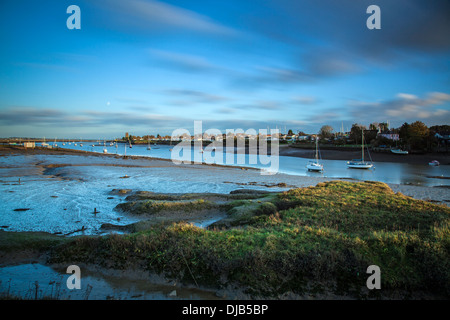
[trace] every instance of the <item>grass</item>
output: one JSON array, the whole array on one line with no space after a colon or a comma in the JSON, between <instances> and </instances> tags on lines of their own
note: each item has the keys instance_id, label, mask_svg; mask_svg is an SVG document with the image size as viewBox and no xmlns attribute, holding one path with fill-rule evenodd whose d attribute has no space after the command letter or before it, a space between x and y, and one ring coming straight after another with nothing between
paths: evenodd
<instances>
[{"instance_id":1,"label":"grass","mask_svg":"<svg viewBox=\"0 0 450 320\"><path fill-rule=\"evenodd\" d=\"M8 232L0 230L0 252L9 253L26 250L40 252L44 252L49 249L67 240L66 239L57 235L53 235L49 233L43 232Z\"/></svg>"},{"instance_id":2,"label":"grass","mask_svg":"<svg viewBox=\"0 0 450 320\"><path fill-rule=\"evenodd\" d=\"M189 212L203 210L208 210L214 208L215 206L212 202L201 199L186 201L171 201L149 200L133 201L119 204L116 208L133 214L140 215L153 215L159 213L172 212L180 210L185 212Z\"/></svg>"},{"instance_id":3,"label":"grass","mask_svg":"<svg viewBox=\"0 0 450 320\"><path fill-rule=\"evenodd\" d=\"M235 222L206 229L202 229L186 223L160 224L132 234L97 237L80 237L53 247L49 262L90 263L115 269L141 268L189 283L217 288L235 286L254 296L277 297L287 293L301 294L316 294L326 292L360 298L400 295L404 297L414 297L423 292L434 297L450 297L450 208L413 199L400 194L396 194L385 184L372 182L354 183L333 181L319 184L315 187L296 189L255 199L231 201L227 206L229 215ZM382 290L369 291L366 287L367 267L373 264L380 266Z\"/></svg>"}]
</instances>

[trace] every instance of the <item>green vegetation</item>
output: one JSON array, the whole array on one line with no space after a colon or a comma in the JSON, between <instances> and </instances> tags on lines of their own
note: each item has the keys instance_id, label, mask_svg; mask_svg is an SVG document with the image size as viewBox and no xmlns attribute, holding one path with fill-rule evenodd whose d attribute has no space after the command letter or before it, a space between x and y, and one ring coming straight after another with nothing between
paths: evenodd
<instances>
[{"instance_id":1,"label":"green vegetation","mask_svg":"<svg viewBox=\"0 0 450 320\"><path fill-rule=\"evenodd\" d=\"M54 246L66 241L66 239L60 236L55 235L43 232L7 232L0 229L0 252L5 253L12 253L18 251L22 251L26 250L30 251L43 252Z\"/></svg>"},{"instance_id":2,"label":"green vegetation","mask_svg":"<svg viewBox=\"0 0 450 320\"><path fill-rule=\"evenodd\" d=\"M132 268L141 268L189 283L217 288L222 287L238 287L253 296L280 297L287 293L302 294L331 293L359 298L396 297L415 297L421 292L437 297L450 297L450 209L446 206L416 200L393 192L386 184L373 182L354 183L333 181L319 184L315 187L295 189L277 194L260 195L257 199L227 201L228 223L219 223L206 230L184 223L158 224L136 233L98 237L79 237L53 247L50 257L50 262L97 264L104 267L121 269ZM382 290L369 291L366 287L367 266L377 264L381 270Z\"/></svg>"},{"instance_id":3,"label":"green vegetation","mask_svg":"<svg viewBox=\"0 0 450 320\"><path fill-rule=\"evenodd\" d=\"M126 211L131 212L134 214L142 215L144 214L151 215L159 213L176 213L177 210L188 212L203 210L208 210L214 208L215 206L212 202L206 201L202 199L187 201L163 201L153 200L139 201L135 201L124 203L119 204L116 208Z\"/></svg>"}]
</instances>

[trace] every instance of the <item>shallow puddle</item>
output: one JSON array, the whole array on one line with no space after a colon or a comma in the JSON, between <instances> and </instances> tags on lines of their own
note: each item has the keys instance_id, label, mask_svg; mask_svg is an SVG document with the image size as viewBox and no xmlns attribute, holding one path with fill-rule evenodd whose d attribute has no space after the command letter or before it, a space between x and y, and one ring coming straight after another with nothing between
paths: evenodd
<instances>
[{"instance_id":1,"label":"shallow puddle","mask_svg":"<svg viewBox=\"0 0 450 320\"><path fill-rule=\"evenodd\" d=\"M219 298L212 292L196 289L182 288L171 285L165 285L157 284L141 279L132 278L125 276L107 276L103 274L95 273L81 269L81 289L68 289L67 282L72 274L64 272L67 270L56 270L48 266L40 264L24 264L20 265L0 268L0 297L17 297L25 299L89 300L171 300L169 299L211 300Z\"/></svg>"}]
</instances>

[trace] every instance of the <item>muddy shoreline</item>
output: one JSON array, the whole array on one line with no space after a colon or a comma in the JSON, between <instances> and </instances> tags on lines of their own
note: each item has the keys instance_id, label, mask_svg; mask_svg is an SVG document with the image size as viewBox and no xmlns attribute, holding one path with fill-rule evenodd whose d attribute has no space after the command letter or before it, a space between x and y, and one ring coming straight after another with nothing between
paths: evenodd
<instances>
[{"instance_id":1,"label":"muddy shoreline","mask_svg":"<svg viewBox=\"0 0 450 320\"><path fill-rule=\"evenodd\" d=\"M52 149L42 148L26 149L22 147L0 145L0 156L27 155L68 155L94 157L101 159L117 159L117 163L104 162L86 163L80 164L80 166L112 166L146 168L159 167L168 169L173 168L187 170L195 173L199 170L204 170L204 174L215 176L216 170L226 171L230 175L228 179L221 181L221 183L234 184L239 187L244 188L247 186L256 186L265 187L269 190L274 187L289 188L295 188L313 186L320 182L332 180L341 180L352 181L352 179L344 178L334 178L303 176L298 176L285 174L267 175L261 175L258 168L209 164L174 164L170 159L156 158L152 158L141 156L129 156L125 157L113 154L105 154L93 152L63 149ZM444 187L429 187L423 186L387 183L394 190L416 199L442 203L448 205L450 198L448 194L448 189ZM312 150L290 148L289 146L280 146L280 155L310 157ZM354 155L352 151L335 151L325 150L322 155L322 158L328 157L338 160L346 160L350 158ZM385 156L385 160L398 159L397 161L405 161L405 159L415 159L414 161L424 160L427 155L417 155L399 156L380 153L373 157L374 161L379 161L377 157L382 155ZM41 168L43 170L50 170L62 166L78 166L78 164L64 163L59 164L51 164ZM449 162L448 157L442 160L441 164ZM125 160L131 158L132 162Z\"/></svg>"}]
</instances>

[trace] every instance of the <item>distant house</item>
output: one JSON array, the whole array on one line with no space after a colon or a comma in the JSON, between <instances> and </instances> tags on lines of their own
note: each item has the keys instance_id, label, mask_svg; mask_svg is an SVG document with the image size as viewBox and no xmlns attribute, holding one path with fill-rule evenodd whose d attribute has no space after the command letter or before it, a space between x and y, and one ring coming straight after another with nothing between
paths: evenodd
<instances>
[{"instance_id":1,"label":"distant house","mask_svg":"<svg viewBox=\"0 0 450 320\"><path fill-rule=\"evenodd\" d=\"M397 133L388 132L384 132L382 133L378 133L378 137L379 136L395 141L398 141L399 139L399 134Z\"/></svg>"},{"instance_id":2,"label":"distant house","mask_svg":"<svg viewBox=\"0 0 450 320\"><path fill-rule=\"evenodd\" d=\"M297 135L286 135L285 140L290 141L295 141L297 139Z\"/></svg>"},{"instance_id":3,"label":"distant house","mask_svg":"<svg viewBox=\"0 0 450 320\"><path fill-rule=\"evenodd\" d=\"M435 137L441 140L450 140L450 132L442 132L441 133L437 133L436 132Z\"/></svg>"},{"instance_id":4,"label":"distant house","mask_svg":"<svg viewBox=\"0 0 450 320\"><path fill-rule=\"evenodd\" d=\"M24 142L23 145L25 148L35 148L35 142Z\"/></svg>"}]
</instances>

